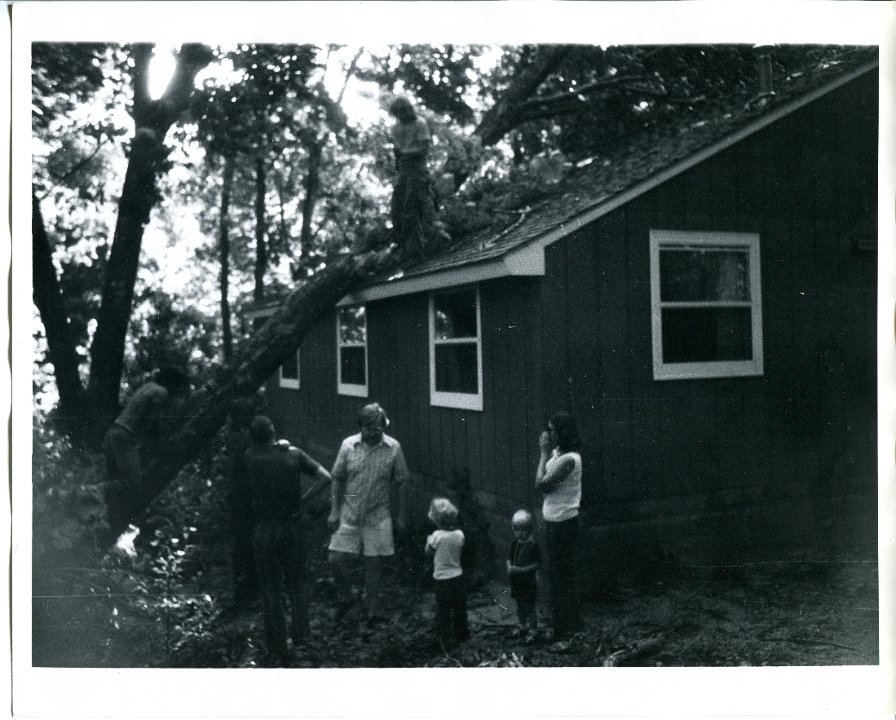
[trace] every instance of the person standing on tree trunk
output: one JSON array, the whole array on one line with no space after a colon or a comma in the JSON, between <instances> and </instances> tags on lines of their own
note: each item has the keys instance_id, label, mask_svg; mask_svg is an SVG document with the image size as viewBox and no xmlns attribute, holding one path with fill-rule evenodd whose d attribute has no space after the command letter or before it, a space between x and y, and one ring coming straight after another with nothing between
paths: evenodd
<instances>
[{"instance_id":1,"label":"person standing on tree trunk","mask_svg":"<svg viewBox=\"0 0 896 720\"><path fill-rule=\"evenodd\" d=\"M394 556L392 509L392 494L398 494L397 530L403 531L406 523L406 490L404 486L409 474L401 446L397 440L384 434L389 420L380 404L372 403L361 408L357 420L360 432L345 439L340 446L332 471L331 509L328 524L333 533L329 546L329 562L340 596L335 615L336 622L342 619L354 603L345 566L349 558L363 553L369 624L381 622L382 558Z\"/></svg>"},{"instance_id":2,"label":"person standing on tree trunk","mask_svg":"<svg viewBox=\"0 0 896 720\"><path fill-rule=\"evenodd\" d=\"M321 484L331 482L330 474L304 452L285 441L276 441L274 423L267 416L256 416L248 429L251 445L245 452L245 467L254 522L253 545L264 610L268 658L274 664L285 665L289 660L285 614L281 595L282 581L285 577L291 612L291 638L295 647L304 642L310 634L304 552L302 537L301 512L302 499L301 472L316 477Z\"/></svg>"},{"instance_id":3,"label":"person standing on tree trunk","mask_svg":"<svg viewBox=\"0 0 896 720\"><path fill-rule=\"evenodd\" d=\"M553 651L560 652L568 650L573 637L580 629L580 621L577 555L581 493L582 460L579 451L581 444L575 420L569 413L559 412L552 416L545 431L539 437L540 458L536 473L536 487L544 496L542 511L545 522L553 629Z\"/></svg>"},{"instance_id":4,"label":"person standing on tree trunk","mask_svg":"<svg viewBox=\"0 0 896 720\"><path fill-rule=\"evenodd\" d=\"M430 131L424 119L418 116L408 98L398 96L389 104L389 113L397 120L391 131L397 173L391 205L391 217L396 240L402 251L412 257L421 258L426 254L428 238L433 234L435 219L435 205L432 185L427 167L427 157L431 143Z\"/></svg>"},{"instance_id":5,"label":"person standing on tree trunk","mask_svg":"<svg viewBox=\"0 0 896 720\"><path fill-rule=\"evenodd\" d=\"M185 372L177 367L166 367L159 370L154 381L147 382L136 391L105 434L103 444L106 463L106 500L109 507L110 523L115 524L115 514L127 512L129 500L138 494L142 486L142 466L141 451L156 444L170 432L173 417L177 416L190 395L190 381Z\"/></svg>"}]
</instances>

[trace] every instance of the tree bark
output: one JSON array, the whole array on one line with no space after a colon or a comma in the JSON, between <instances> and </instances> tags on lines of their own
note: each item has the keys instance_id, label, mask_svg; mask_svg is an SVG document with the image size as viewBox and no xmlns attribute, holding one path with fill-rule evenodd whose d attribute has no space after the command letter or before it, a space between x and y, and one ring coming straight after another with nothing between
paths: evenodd
<instances>
[{"instance_id":1,"label":"tree bark","mask_svg":"<svg viewBox=\"0 0 896 720\"><path fill-rule=\"evenodd\" d=\"M181 113L187 109L196 74L213 59L212 51L203 45L186 44L181 47L173 77L162 97L154 101L150 99L148 88L148 73L153 45L139 44L132 49L135 65L133 114L135 126L110 254L105 276L97 327L91 347L91 367L88 391L101 416L95 419L100 422L117 413L125 342L130 316L144 227L149 220L150 211L159 198L155 177L160 171L160 163L168 155L163 143L165 135Z\"/></svg>"},{"instance_id":2,"label":"tree bark","mask_svg":"<svg viewBox=\"0 0 896 720\"><path fill-rule=\"evenodd\" d=\"M111 528L111 535L104 540L109 545L195 455L204 442L211 438L224 423L231 404L235 398L251 394L290 357L297 351L305 335L317 320L331 310L339 299L363 282L393 269L399 265L400 255L388 249L344 256L314 276L292 293L273 317L255 333L248 345L240 348L234 361L224 368L214 384L205 387L195 401L188 421L166 442L164 455L155 459L144 474L144 485L139 493L132 497L128 507L122 509L122 520Z\"/></svg>"},{"instance_id":3,"label":"tree bark","mask_svg":"<svg viewBox=\"0 0 896 720\"><path fill-rule=\"evenodd\" d=\"M86 396L79 374L80 360L69 329L69 320L64 305L64 298L52 259L52 251L37 197L32 191L33 298L45 330L49 359L53 366L59 398L58 415L63 421L82 415ZM66 430L77 430L82 428L81 422L63 423Z\"/></svg>"},{"instance_id":4,"label":"tree bark","mask_svg":"<svg viewBox=\"0 0 896 720\"><path fill-rule=\"evenodd\" d=\"M233 350L231 316L229 297L230 248L229 227L229 207L234 173L235 159L233 155L226 155L224 161L220 215L220 234L219 239L221 307L223 354L225 361L231 361Z\"/></svg>"},{"instance_id":5,"label":"tree bark","mask_svg":"<svg viewBox=\"0 0 896 720\"><path fill-rule=\"evenodd\" d=\"M256 196L255 203L255 225L256 247L254 301L260 303L264 301L264 278L268 263L266 241L266 206L265 202L266 186L266 172L264 155L260 151L255 163Z\"/></svg>"},{"instance_id":6,"label":"tree bark","mask_svg":"<svg viewBox=\"0 0 896 720\"><path fill-rule=\"evenodd\" d=\"M520 124L524 119L522 108L532 97L544 80L555 70L570 51L570 46L558 45L542 48L533 61L516 76L492 108L487 111L475 131L480 137L484 145L491 145L499 141L507 132Z\"/></svg>"}]
</instances>

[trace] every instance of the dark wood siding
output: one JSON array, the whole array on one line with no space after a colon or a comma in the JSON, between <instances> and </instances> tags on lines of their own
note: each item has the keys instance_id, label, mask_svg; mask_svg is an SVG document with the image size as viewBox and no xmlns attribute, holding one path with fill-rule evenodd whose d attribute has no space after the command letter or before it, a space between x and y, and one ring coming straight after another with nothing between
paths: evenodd
<instances>
[{"instance_id":1,"label":"dark wood siding","mask_svg":"<svg viewBox=\"0 0 896 720\"><path fill-rule=\"evenodd\" d=\"M305 338L300 349L300 389L279 388L276 376L269 380L267 398L271 417L282 434L300 443L322 462L329 463L334 458L341 438L356 431L355 419L357 408L366 401L362 398L337 395L335 313L330 313L315 325ZM370 340L368 340L368 353L370 353Z\"/></svg>"},{"instance_id":2,"label":"dark wood siding","mask_svg":"<svg viewBox=\"0 0 896 720\"><path fill-rule=\"evenodd\" d=\"M539 434L551 412L565 408L577 415L584 438L585 502L601 521L627 521L678 516L793 497L850 462L854 477L875 477L875 328L876 260L874 252L856 252L850 236L876 219L877 78L857 80L727 149L548 248L544 278L511 278L481 283L484 411L432 407L429 398L428 295L423 293L368 304L369 399L383 403L393 420L389 432L401 440L412 469L441 482L454 470L468 467L481 499L503 513L517 506L538 507L532 484ZM760 234L765 368L762 377L653 381L649 265L650 229L753 232ZM319 453L333 452L343 436L355 431L354 414L365 399L336 395L334 317L330 315L309 334L302 347L301 390L270 389L271 411L282 430Z\"/></svg>"},{"instance_id":3,"label":"dark wood siding","mask_svg":"<svg viewBox=\"0 0 896 720\"><path fill-rule=\"evenodd\" d=\"M869 77L833 93L652 190L548 249L542 315L545 355L543 384L549 406L569 407L579 420L585 437L585 498L601 518L621 521L660 517L793 497L832 473L846 460L862 467L854 475L874 479L875 331L876 262L873 252L855 252L848 234L876 216L876 78ZM652 229L754 232L760 234L765 372L762 377L653 381L648 233Z\"/></svg>"},{"instance_id":4,"label":"dark wood siding","mask_svg":"<svg viewBox=\"0 0 896 720\"><path fill-rule=\"evenodd\" d=\"M545 426L546 418L541 381L541 325L540 308L545 304L540 295L540 281L536 279L508 279L482 284L483 351L485 406L482 416L482 475L499 505L508 509L513 506L532 507L536 500L533 491L538 432Z\"/></svg>"},{"instance_id":5,"label":"dark wood siding","mask_svg":"<svg viewBox=\"0 0 896 720\"><path fill-rule=\"evenodd\" d=\"M533 506L532 484L538 433L547 419L542 408L539 279L497 281L481 284L481 302L484 412L431 406L430 402L429 373L428 293L422 293L368 304L368 399L336 395L335 316L331 315L318 323L302 344L301 387L297 390L278 388L276 378L268 382L270 411L282 433L299 441L324 460L331 460L341 438L355 431L354 414L363 403L376 400L386 408L391 422L388 432L400 440L411 468L438 483L449 480L453 471L467 468L483 501L503 510L515 506Z\"/></svg>"}]
</instances>

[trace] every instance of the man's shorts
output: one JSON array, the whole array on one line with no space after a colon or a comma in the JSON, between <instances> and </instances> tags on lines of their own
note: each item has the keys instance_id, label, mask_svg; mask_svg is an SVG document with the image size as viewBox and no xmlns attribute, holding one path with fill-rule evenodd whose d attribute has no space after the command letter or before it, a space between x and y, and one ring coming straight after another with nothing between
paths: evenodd
<instances>
[{"instance_id":1,"label":"man's shorts","mask_svg":"<svg viewBox=\"0 0 896 720\"><path fill-rule=\"evenodd\" d=\"M331 538L328 550L356 555L360 554L363 547L363 555L369 557L390 556L394 555L393 530L391 518L387 518L377 523L365 523L360 526L347 524L342 522Z\"/></svg>"}]
</instances>

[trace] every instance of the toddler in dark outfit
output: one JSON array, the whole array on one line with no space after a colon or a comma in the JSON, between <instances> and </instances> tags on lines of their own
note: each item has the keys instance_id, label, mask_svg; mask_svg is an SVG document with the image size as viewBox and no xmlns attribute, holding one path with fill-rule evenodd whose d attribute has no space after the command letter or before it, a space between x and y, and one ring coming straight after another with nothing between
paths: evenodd
<instances>
[{"instance_id":1,"label":"toddler in dark outfit","mask_svg":"<svg viewBox=\"0 0 896 720\"><path fill-rule=\"evenodd\" d=\"M519 510L512 516L512 528L516 539L511 543L507 567L511 590L511 596L516 602L519 627L514 631L514 636L525 638L526 642L534 642L537 635L537 616L536 611L537 589L537 573L541 560L540 548L532 537L534 522L532 514L525 510Z\"/></svg>"}]
</instances>

